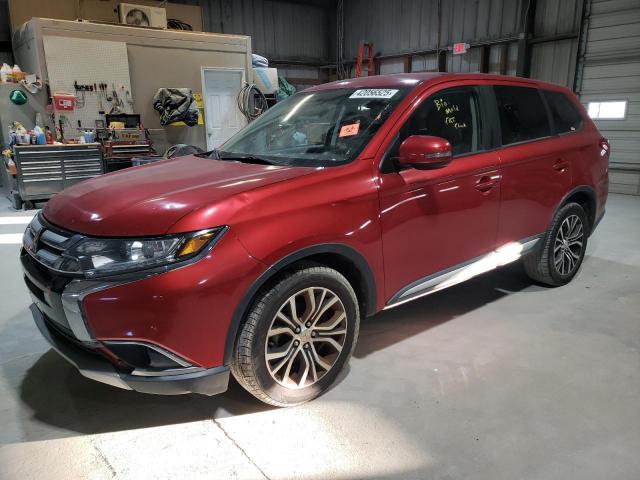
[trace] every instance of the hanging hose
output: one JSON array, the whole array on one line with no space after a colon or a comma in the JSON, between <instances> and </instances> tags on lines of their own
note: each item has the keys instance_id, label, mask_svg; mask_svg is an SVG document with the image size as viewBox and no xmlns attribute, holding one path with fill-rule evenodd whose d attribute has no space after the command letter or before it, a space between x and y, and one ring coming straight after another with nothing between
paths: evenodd
<instances>
[{"instance_id":1,"label":"hanging hose","mask_svg":"<svg viewBox=\"0 0 640 480\"><path fill-rule=\"evenodd\" d=\"M250 122L257 118L268 109L267 101L264 95L255 84L246 84L240 91L237 98L238 107L241 112L247 119Z\"/></svg>"}]
</instances>

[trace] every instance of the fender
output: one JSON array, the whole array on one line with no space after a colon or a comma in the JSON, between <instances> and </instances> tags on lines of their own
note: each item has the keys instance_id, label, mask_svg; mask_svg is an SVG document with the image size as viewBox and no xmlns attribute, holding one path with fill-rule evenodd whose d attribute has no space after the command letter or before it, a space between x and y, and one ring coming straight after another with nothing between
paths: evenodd
<instances>
[{"instance_id":1,"label":"fender","mask_svg":"<svg viewBox=\"0 0 640 480\"><path fill-rule=\"evenodd\" d=\"M589 236L593 232L603 215L598 218L597 213L597 197L595 191L591 186L583 185L573 189L566 194L561 200L554 211L553 214L548 223L551 224L551 222L557 213L567 202L569 198L578 193L583 193L588 197L591 210L590 215L589 221L591 222Z\"/></svg>"},{"instance_id":2,"label":"fender","mask_svg":"<svg viewBox=\"0 0 640 480\"><path fill-rule=\"evenodd\" d=\"M330 253L336 254L349 260L355 265L365 282L367 301L367 309L364 316L371 316L376 313L376 286L374 274L365 258L355 249L345 244L320 244L304 248L288 255L271 266L259 277L255 281L247 291L236 308L229 327L225 344L224 364L229 365L232 356L239 327L257 292L267 281L279 272L296 262L314 255Z\"/></svg>"}]
</instances>

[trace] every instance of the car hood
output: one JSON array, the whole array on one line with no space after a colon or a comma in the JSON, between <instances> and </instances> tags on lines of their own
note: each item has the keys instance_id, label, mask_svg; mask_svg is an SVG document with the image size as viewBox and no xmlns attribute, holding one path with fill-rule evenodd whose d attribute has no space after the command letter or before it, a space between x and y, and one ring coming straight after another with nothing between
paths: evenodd
<instances>
[{"instance_id":1,"label":"car hood","mask_svg":"<svg viewBox=\"0 0 640 480\"><path fill-rule=\"evenodd\" d=\"M241 193L274 183L311 173L312 168L262 165L209 159L192 156L187 156L122 170L79 183L54 196L48 203L43 212L46 219L59 227L87 235L104 236L147 236L164 234L181 218L198 208L218 203ZM215 225L202 225L206 229Z\"/></svg>"}]
</instances>

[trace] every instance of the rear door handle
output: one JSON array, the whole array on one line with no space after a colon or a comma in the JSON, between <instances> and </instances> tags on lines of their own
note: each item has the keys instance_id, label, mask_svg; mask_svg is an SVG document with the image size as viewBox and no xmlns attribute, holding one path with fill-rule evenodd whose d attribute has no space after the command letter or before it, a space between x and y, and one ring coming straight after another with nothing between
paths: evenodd
<instances>
[{"instance_id":1,"label":"rear door handle","mask_svg":"<svg viewBox=\"0 0 640 480\"><path fill-rule=\"evenodd\" d=\"M554 169L560 172L564 172L569 166L569 164L566 160L558 159L553 165Z\"/></svg>"},{"instance_id":2,"label":"rear door handle","mask_svg":"<svg viewBox=\"0 0 640 480\"><path fill-rule=\"evenodd\" d=\"M480 191L482 192L486 192L490 190L497 185L497 180L491 177L487 176L482 176L476 183L475 188Z\"/></svg>"}]
</instances>

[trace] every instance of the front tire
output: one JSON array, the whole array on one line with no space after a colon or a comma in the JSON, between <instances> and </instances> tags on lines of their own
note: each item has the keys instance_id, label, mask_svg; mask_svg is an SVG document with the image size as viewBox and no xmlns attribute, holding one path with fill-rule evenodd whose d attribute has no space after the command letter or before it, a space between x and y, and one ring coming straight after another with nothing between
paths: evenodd
<instances>
[{"instance_id":1,"label":"front tire","mask_svg":"<svg viewBox=\"0 0 640 480\"><path fill-rule=\"evenodd\" d=\"M571 281L579 269L585 254L589 232L589 223L584 209L578 203L568 203L557 212L548 231L542 239L542 245L531 254L523 259L525 270L529 277L538 282L551 286L561 286Z\"/></svg>"},{"instance_id":2,"label":"front tire","mask_svg":"<svg viewBox=\"0 0 640 480\"><path fill-rule=\"evenodd\" d=\"M266 403L281 407L301 404L317 397L329 389L347 362L357 341L359 326L359 308L355 292L345 277L335 270L321 266L309 266L287 275L274 286L258 295L240 330L231 364L232 373L238 382L255 397Z\"/></svg>"}]
</instances>

